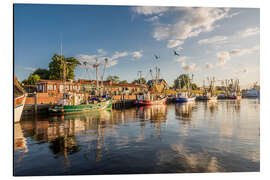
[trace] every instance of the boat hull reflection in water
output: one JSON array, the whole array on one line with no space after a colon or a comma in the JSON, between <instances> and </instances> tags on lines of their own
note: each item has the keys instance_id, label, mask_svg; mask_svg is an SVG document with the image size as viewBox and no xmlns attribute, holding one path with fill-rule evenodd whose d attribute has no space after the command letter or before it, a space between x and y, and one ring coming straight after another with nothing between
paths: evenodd
<instances>
[{"instance_id":1,"label":"boat hull reflection in water","mask_svg":"<svg viewBox=\"0 0 270 180\"><path fill-rule=\"evenodd\" d=\"M172 173L195 172L247 172L260 170L259 105L258 100L250 99L244 99L240 101L230 100L223 100L215 102L196 102L184 104L176 104L139 107L122 110L115 110L92 113L56 116L39 116L33 117L23 116L21 122L14 125L15 136L14 143L14 175L58 175L81 174L116 174L139 173Z\"/></svg>"}]
</instances>

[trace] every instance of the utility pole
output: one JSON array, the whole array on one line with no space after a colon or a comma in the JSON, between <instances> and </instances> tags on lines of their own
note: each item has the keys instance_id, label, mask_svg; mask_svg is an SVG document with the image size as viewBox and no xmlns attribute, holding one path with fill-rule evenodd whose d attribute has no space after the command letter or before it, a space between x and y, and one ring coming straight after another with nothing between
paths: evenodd
<instances>
[{"instance_id":1,"label":"utility pole","mask_svg":"<svg viewBox=\"0 0 270 180\"><path fill-rule=\"evenodd\" d=\"M62 46L62 40L61 38L60 49L60 59L63 64L63 74L64 88L64 95L65 97L66 89L66 66L65 59L63 59Z\"/></svg>"}]
</instances>

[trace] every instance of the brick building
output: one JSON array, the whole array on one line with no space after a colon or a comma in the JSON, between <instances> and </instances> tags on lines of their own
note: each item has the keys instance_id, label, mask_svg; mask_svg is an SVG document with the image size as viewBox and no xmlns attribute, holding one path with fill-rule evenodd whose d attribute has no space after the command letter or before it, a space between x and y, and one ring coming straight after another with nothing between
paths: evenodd
<instances>
[{"instance_id":1,"label":"brick building","mask_svg":"<svg viewBox=\"0 0 270 180\"><path fill-rule=\"evenodd\" d=\"M66 83L60 80L39 80L37 83L37 92L44 93L53 93L57 94L60 93L64 93L64 87L66 87L66 92L72 92L79 93L81 90L81 84L79 82L75 81L66 81Z\"/></svg>"},{"instance_id":2,"label":"brick building","mask_svg":"<svg viewBox=\"0 0 270 180\"><path fill-rule=\"evenodd\" d=\"M114 83L111 81L103 81L104 91L105 94L110 94L114 95L121 94L137 94L147 89L147 86L145 85L134 84L126 83ZM90 80L80 79L77 81L81 84L81 88L83 92L94 92L96 89L97 84L96 80ZM102 85L102 83L100 80L99 82L99 86L101 89Z\"/></svg>"}]
</instances>

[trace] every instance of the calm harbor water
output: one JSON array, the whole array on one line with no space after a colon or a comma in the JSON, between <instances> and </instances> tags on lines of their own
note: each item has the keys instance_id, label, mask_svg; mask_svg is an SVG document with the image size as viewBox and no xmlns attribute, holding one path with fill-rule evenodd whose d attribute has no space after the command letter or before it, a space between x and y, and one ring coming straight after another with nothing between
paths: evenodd
<instances>
[{"instance_id":1,"label":"calm harbor water","mask_svg":"<svg viewBox=\"0 0 270 180\"><path fill-rule=\"evenodd\" d=\"M119 110L105 111L93 113L61 116L24 116L21 122L14 124L14 175L47 175L92 174L161 173L208 172L247 172L260 170L260 106L257 99L242 99L241 101L227 100L221 100L216 103L199 102L186 104L173 104L161 106L142 107Z\"/></svg>"}]
</instances>

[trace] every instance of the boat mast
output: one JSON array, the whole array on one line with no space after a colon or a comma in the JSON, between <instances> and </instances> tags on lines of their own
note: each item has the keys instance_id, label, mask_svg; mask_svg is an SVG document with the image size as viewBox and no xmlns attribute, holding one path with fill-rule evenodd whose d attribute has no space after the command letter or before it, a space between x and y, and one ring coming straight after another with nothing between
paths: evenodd
<instances>
[{"instance_id":1,"label":"boat mast","mask_svg":"<svg viewBox=\"0 0 270 180\"><path fill-rule=\"evenodd\" d=\"M141 85L142 72L140 69L138 72L139 80L139 84Z\"/></svg>"},{"instance_id":2,"label":"boat mast","mask_svg":"<svg viewBox=\"0 0 270 180\"><path fill-rule=\"evenodd\" d=\"M104 92L104 83L103 85L105 71L107 63L108 63L108 58L105 58L104 61L104 66L103 73L101 79L102 77L101 81L102 91L102 96Z\"/></svg>"},{"instance_id":3,"label":"boat mast","mask_svg":"<svg viewBox=\"0 0 270 180\"><path fill-rule=\"evenodd\" d=\"M96 57L95 61L96 60L95 64L93 64L93 66L96 70L96 84L98 95L99 93L99 87L98 74L98 69L99 63L98 65L98 60Z\"/></svg>"}]
</instances>

